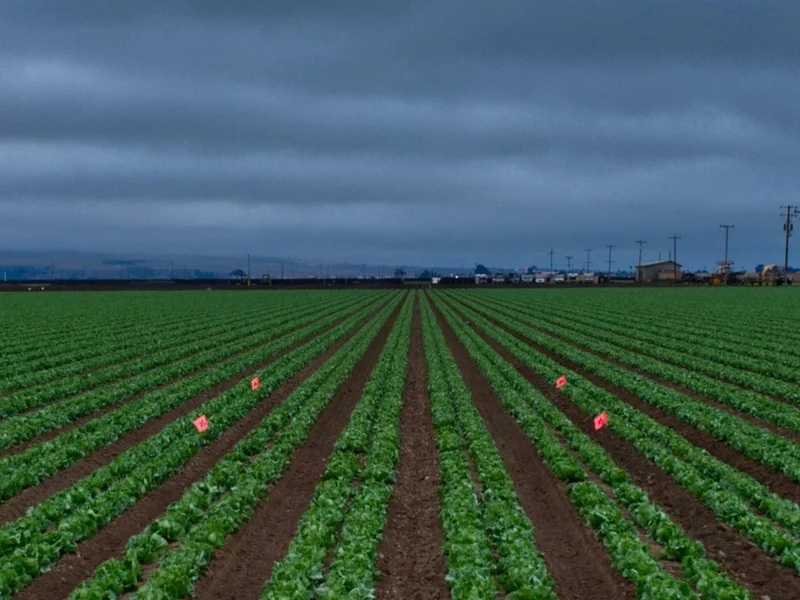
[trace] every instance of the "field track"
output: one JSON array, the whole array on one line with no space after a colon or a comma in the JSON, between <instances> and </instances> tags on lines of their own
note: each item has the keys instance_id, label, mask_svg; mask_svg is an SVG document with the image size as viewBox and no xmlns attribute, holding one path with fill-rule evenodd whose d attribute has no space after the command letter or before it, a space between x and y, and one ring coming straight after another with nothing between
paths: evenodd
<instances>
[{"instance_id":1,"label":"field track","mask_svg":"<svg viewBox=\"0 0 800 600\"><path fill-rule=\"evenodd\" d=\"M685 598L777 600L800 599L800 335L780 320L798 304L793 289L685 289L577 290L493 289L89 293L0 296L0 325L7 334L0 344L0 598L142 599L427 598L650 599ZM192 422L205 414L210 428L200 433ZM597 430L594 419L605 411L609 423Z\"/></svg>"}]
</instances>

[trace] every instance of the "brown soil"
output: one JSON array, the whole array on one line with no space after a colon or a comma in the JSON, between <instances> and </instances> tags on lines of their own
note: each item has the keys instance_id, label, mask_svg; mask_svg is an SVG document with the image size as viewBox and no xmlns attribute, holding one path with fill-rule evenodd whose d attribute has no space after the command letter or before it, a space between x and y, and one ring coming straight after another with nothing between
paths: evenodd
<instances>
[{"instance_id":1,"label":"brown soil","mask_svg":"<svg viewBox=\"0 0 800 600\"><path fill-rule=\"evenodd\" d=\"M41 434L8 449L0 452L0 458L21 453L34 445L48 441L60 435L105 415L125 405L136 401L145 396L177 383L208 370L219 364L218 363L199 368L184 375L117 401L90 414L82 417L68 424ZM291 333L287 332L268 341L251 345L240 351L224 357L220 362L234 359L267 343L271 343ZM19 416L41 410L58 402L63 402L92 391L88 389L79 393L47 405L35 407L23 412ZM289 351L293 350L309 340L328 331L340 323L344 319L340 319L320 333L309 336L300 342L292 346ZM115 383L140 376L142 372L128 377L116 380ZM176 360L155 369L166 367L173 364Z\"/></svg>"},{"instance_id":2,"label":"brown soil","mask_svg":"<svg viewBox=\"0 0 800 600\"><path fill-rule=\"evenodd\" d=\"M299 385L314 372L360 329L361 325L295 375L227 431L219 438L204 448L187 462L176 474L140 500L92 538L78 545L77 554L64 556L53 569L37 578L15 597L21 599L60 598L65 597L82 581L91 576L99 565L106 560L113 557L121 558L129 538L142 530L154 520L163 514L168 506L182 497L191 484L203 478L210 469L242 439L252 432L271 411L275 407L285 400ZM206 391L204 398L220 392Z\"/></svg>"},{"instance_id":3,"label":"brown soil","mask_svg":"<svg viewBox=\"0 0 800 600\"><path fill-rule=\"evenodd\" d=\"M800 502L800 486L782 474L742 454L727 444L716 439L712 434L703 431L663 410L641 400L633 394L615 386L607 381L583 369L577 365L541 347L530 344L532 347L576 372L596 385L606 390L656 421L674 430L696 447L704 449L716 458L732 467L749 475L773 492L794 502Z\"/></svg>"},{"instance_id":4,"label":"brown soil","mask_svg":"<svg viewBox=\"0 0 800 600\"><path fill-rule=\"evenodd\" d=\"M543 379L494 342L485 337L486 341L567 416L579 428L606 451L619 467L623 468L646 493L684 529L688 536L703 543L710 559L715 560L732 579L752 592L755 598L768 597L772 600L800 598L800 580L791 569L779 565L767 553L726 525L718 521L713 512L678 484L666 473L652 463L632 445L616 436L611 429L594 430L592 416L585 413ZM551 353L550 357L572 368L567 361L560 360ZM530 344L537 351L547 354L546 350ZM627 402L628 398L619 396Z\"/></svg>"},{"instance_id":5,"label":"brown soil","mask_svg":"<svg viewBox=\"0 0 800 600\"><path fill-rule=\"evenodd\" d=\"M387 521L378 551L377 567L381 574L376 583L375 596L380 600L444 600L451 597L445 580L446 574L445 558L442 553L443 533L439 514L440 506L438 494L440 483L430 404L427 392L427 371L422 340L420 311L418 305L415 311L409 353L409 369L404 394L400 425L401 439L401 452L392 497L389 503Z\"/></svg>"},{"instance_id":6,"label":"brown soil","mask_svg":"<svg viewBox=\"0 0 800 600\"><path fill-rule=\"evenodd\" d=\"M266 581L270 578L274 563L284 558L290 542L296 533L297 524L309 505L337 438L348 422L352 411L359 399L399 312L398 308L358 362L349 378L345 381L313 426L307 441L296 450L285 474L271 487L267 496L258 503L251 519L236 533L228 537L224 546L216 552L207 571L195 585L195 597L201 600L212 600L258 598Z\"/></svg>"},{"instance_id":7,"label":"brown soil","mask_svg":"<svg viewBox=\"0 0 800 600\"><path fill-rule=\"evenodd\" d=\"M520 503L534 527L537 546L544 556L549 572L556 583L556 592L559 598L587 600L593 598L605 600L612 598L635 598L635 589L631 583L622 579L614 570L606 550L587 527L569 499L565 485L554 476L538 454L527 435L508 412L454 333L436 309L437 319L476 404L513 480Z\"/></svg>"},{"instance_id":8,"label":"brown soil","mask_svg":"<svg viewBox=\"0 0 800 600\"><path fill-rule=\"evenodd\" d=\"M205 402L223 393L238 383L244 377L262 369L313 338L336 326L334 324L322 332L300 341L284 351L209 389L157 418L150 421L140 428L127 433L112 443L90 454L42 482L23 491L0 505L0 524L19 518L24 515L28 507L38 504L50 496L73 485L99 468L108 464L121 454L159 432L166 425L186 415ZM333 347L339 347L344 343L343 339ZM354 335L355 330L346 337ZM69 430L65 427L62 432Z\"/></svg>"},{"instance_id":9,"label":"brown soil","mask_svg":"<svg viewBox=\"0 0 800 600\"><path fill-rule=\"evenodd\" d=\"M484 315L489 320L532 348L580 375L599 387L607 391L656 421L672 429L696 447L706 450L717 459L750 476L773 492L794 502L800 503L800 486L784 475L740 453L728 445L716 439L709 433L703 431L663 410L648 404L633 394L622 389L542 346L537 345L527 338L505 328L498 322L491 319L489 315ZM610 363L618 364L599 355L594 355ZM574 347L584 350L574 343ZM707 398L699 397L705 402ZM617 365L624 368L622 364Z\"/></svg>"},{"instance_id":10,"label":"brown soil","mask_svg":"<svg viewBox=\"0 0 800 600\"><path fill-rule=\"evenodd\" d=\"M618 367L646 378L668 388L697 400L736 417L741 418L757 426L787 438L800 444L800 434L776 425L737 409L719 402L711 398L635 367L584 347L578 343L565 337L540 330L540 333L550 336ZM761 394L766 397L797 408L797 405L789 400L766 394ZM729 382L724 382L748 392L760 394L756 390L737 385ZM533 326L529 323L520 322L528 326ZM686 368L679 365L672 365L684 369Z\"/></svg>"}]
</instances>

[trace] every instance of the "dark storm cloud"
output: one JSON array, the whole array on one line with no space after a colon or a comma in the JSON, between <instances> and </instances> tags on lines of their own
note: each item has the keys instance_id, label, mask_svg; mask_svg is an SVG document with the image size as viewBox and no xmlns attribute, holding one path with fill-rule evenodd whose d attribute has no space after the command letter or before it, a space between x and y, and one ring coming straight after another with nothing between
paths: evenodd
<instances>
[{"instance_id":1,"label":"dark storm cloud","mask_svg":"<svg viewBox=\"0 0 800 600\"><path fill-rule=\"evenodd\" d=\"M800 119L795 104L800 91L800 5L794 2L502 2L293 2L195 1L113 3L6 1L0 28L0 236L11 246L105 249L240 252L258 248L262 253L420 264L481 261L505 264L539 262L551 246L563 255L613 242L633 256L633 239L652 237L652 254L667 250L666 236L678 230L690 266L712 265L719 253L718 222L735 222L743 262L773 260L780 250L779 203L794 202L800 183ZM41 239L23 233L34 223Z\"/></svg>"}]
</instances>

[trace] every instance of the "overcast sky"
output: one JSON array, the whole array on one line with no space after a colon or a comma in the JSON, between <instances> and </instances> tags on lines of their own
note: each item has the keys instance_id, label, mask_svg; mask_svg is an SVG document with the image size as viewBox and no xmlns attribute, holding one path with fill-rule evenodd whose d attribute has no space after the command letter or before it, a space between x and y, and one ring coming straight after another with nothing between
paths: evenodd
<instances>
[{"instance_id":1,"label":"overcast sky","mask_svg":"<svg viewBox=\"0 0 800 600\"><path fill-rule=\"evenodd\" d=\"M243 253L392 264L546 264L552 247L557 267L590 247L595 266L608 255L604 245L614 243L616 266L636 264L636 239L646 239L645 259L666 258L672 233L680 235L677 258L691 268L710 267L723 256L723 223L733 223L730 258L743 266L783 260L780 205L800 201L800 2L759 0L484 1L139 0L135 2L3 0L0 21L0 248L234 255ZM790 262L800 263L800 246Z\"/></svg>"}]
</instances>

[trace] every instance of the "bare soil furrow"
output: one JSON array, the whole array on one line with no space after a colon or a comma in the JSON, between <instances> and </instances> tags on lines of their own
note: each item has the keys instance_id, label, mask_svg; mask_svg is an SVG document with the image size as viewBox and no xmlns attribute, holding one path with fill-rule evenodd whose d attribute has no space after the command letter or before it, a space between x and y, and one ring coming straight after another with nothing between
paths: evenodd
<instances>
[{"instance_id":1,"label":"bare soil furrow","mask_svg":"<svg viewBox=\"0 0 800 600\"><path fill-rule=\"evenodd\" d=\"M587 527L569 499L566 486L551 473L522 429L508 412L454 333L436 308L437 320L472 393L473 399L502 455L506 468L512 477L521 505L535 528L536 545L543 554L549 571L556 582L558 598L576 600L620 598L636 598L632 583L621 578L614 570L606 550Z\"/></svg>"},{"instance_id":2,"label":"bare soil furrow","mask_svg":"<svg viewBox=\"0 0 800 600\"><path fill-rule=\"evenodd\" d=\"M733 448L694 426L640 399L635 395L584 369L580 366L512 331L504 328L509 333L544 355L561 364L634 407L654 420L674 430L692 444L707 451L716 458L732 467L749 475L773 492L792 501L800 503L800 486L782 474L740 453ZM497 326L503 328L502 324L489 318Z\"/></svg>"},{"instance_id":3,"label":"bare soil furrow","mask_svg":"<svg viewBox=\"0 0 800 600\"><path fill-rule=\"evenodd\" d=\"M758 427L765 429L794 441L800 444L800 435L794 432L727 405L721 403L709 397L677 384L627 364L623 362L593 351L568 338L540 330L542 334L549 335L582 351L592 355L626 371L637 374L658 384L690 397L731 415L745 420ZM776 396L775 400L783 402L796 408L797 405L787 400ZM758 393L753 390L739 386L735 386L748 391ZM528 326L532 325L521 322Z\"/></svg>"},{"instance_id":4,"label":"bare soil furrow","mask_svg":"<svg viewBox=\"0 0 800 600\"><path fill-rule=\"evenodd\" d=\"M37 444L45 442L103 416L126 405L133 403L145 396L159 391L166 387L177 384L186 379L195 376L211 369L223 362L235 359L262 346L266 343L272 343L292 333L288 332L264 342L255 344L235 353L225 356L217 363L209 365L188 373L180 377L135 394L78 419L64 426L39 435L0 453L0 458L20 453ZM232 380L238 381L248 373L256 371L273 362L282 355L292 351L314 338L324 334L341 323L343 317L320 332L315 333L292 345L278 356L269 359L241 373L200 396L207 399L211 391L225 385ZM185 404L166 414L174 413L181 410ZM195 398L189 401L194 402Z\"/></svg>"},{"instance_id":5,"label":"bare soil furrow","mask_svg":"<svg viewBox=\"0 0 800 600\"><path fill-rule=\"evenodd\" d=\"M52 570L36 579L16 597L21 599L56 598L66 597L80 582L89 577L102 562L113 557L121 558L129 538L140 531L165 512L170 503L177 501L193 483L203 478L210 469L241 440L257 427L265 417L340 348L351 337L358 331L362 324L295 375L227 431L219 438L204 448L181 468L177 474L149 493L92 538L78 545L77 554L65 556ZM200 399L199 403L225 390L207 391ZM235 382L223 384L229 388L242 378L236 378Z\"/></svg>"},{"instance_id":6,"label":"bare soil furrow","mask_svg":"<svg viewBox=\"0 0 800 600\"><path fill-rule=\"evenodd\" d=\"M125 451L144 441L157 433L168 424L190 413L205 402L223 393L251 374L268 366L314 337L324 334L324 331L299 342L280 353L215 386L155 419L150 421L140 428L123 435L114 442L92 453L46 480L25 490L0 505L0 524L22 517L29 506L34 506L50 496L73 485L99 468L108 464ZM333 348L339 348L345 341L339 341ZM346 339L355 333L351 332Z\"/></svg>"},{"instance_id":7,"label":"bare soil furrow","mask_svg":"<svg viewBox=\"0 0 800 600\"><path fill-rule=\"evenodd\" d=\"M791 569L779 565L767 553L726 525L719 522L713 512L682 487L629 443L619 438L609 428L594 431L593 416L583 412L567 398L553 388L552 383L544 380L496 343L484 336L486 341L538 389L576 425L606 451L617 464L628 472L636 483L693 538L703 543L710 558L717 561L725 572L736 582L754 592L754 597L768 597L774 600L800 598L800 581ZM589 379L589 375L544 349L530 344L535 350L539 351ZM603 388L618 395L613 389L604 388L609 384L600 379ZM628 403L629 398L620 397Z\"/></svg>"},{"instance_id":8,"label":"bare soil furrow","mask_svg":"<svg viewBox=\"0 0 800 600\"><path fill-rule=\"evenodd\" d=\"M438 494L440 483L433 426L427 389L427 371L422 340L420 310L418 305L415 310L409 356L409 367L401 416L401 452L393 494L388 507L387 523L379 546L377 567L381 574L376 583L376 597L381 600L444 600L450 597L446 581L446 563L442 553L443 533L439 514L440 506Z\"/></svg>"},{"instance_id":9,"label":"bare soil furrow","mask_svg":"<svg viewBox=\"0 0 800 600\"><path fill-rule=\"evenodd\" d=\"M196 584L195 597L201 600L241 600L258 598L266 581L270 578L274 563L285 556L300 519L310 504L315 488L322 475L336 440L346 425L377 360L399 312L398 308L358 362L353 371L312 427L307 441L297 449L285 474L271 487L267 496L258 503L251 519L236 533L228 537L225 544L215 555L205 574Z\"/></svg>"}]
</instances>

